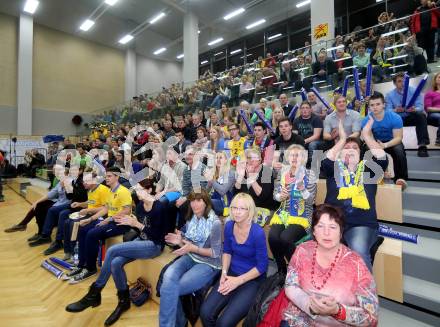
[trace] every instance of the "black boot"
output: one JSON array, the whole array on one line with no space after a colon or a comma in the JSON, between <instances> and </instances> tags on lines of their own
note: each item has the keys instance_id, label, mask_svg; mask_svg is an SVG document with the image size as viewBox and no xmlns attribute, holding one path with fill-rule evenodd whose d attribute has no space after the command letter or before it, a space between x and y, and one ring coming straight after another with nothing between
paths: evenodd
<instances>
[{"instance_id":1,"label":"black boot","mask_svg":"<svg viewBox=\"0 0 440 327\"><path fill-rule=\"evenodd\" d=\"M130 300L128 287L126 290L118 291L117 295L119 300L116 308L106 320L104 324L105 326L109 326L115 323L120 317L123 312L127 311L130 307Z\"/></svg>"},{"instance_id":2,"label":"black boot","mask_svg":"<svg viewBox=\"0 0 440 327\"><path fill-rule=\"evenodd\" d=\"M101 292L102 288L98 287L95 286L94 282L90 287L88 292L82 299L77 302L67 305L66 310L66 311L71 312L80 312L91 306L91 307L95 307L100 305L101 303Z\"/></svg>"}]
</instances>

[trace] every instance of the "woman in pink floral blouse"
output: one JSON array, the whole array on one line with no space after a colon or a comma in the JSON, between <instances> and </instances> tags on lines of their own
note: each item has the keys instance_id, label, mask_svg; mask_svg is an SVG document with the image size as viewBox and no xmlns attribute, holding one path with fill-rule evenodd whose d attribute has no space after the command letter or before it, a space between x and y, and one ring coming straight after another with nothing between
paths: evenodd
<instances>
[{"instance_id":1,"label":"woman in pink floral blouse","mask_svg":"<svg viewBox=\"0 0 440 327\"><path fill-rule=\"evenodd\" d=\"M378 320L378 300L375 283L373 277L360 256L341 243L344 222L342 213L340 209L324 203L316 209L312 218L312 229L315 240L304 243L297 248L290 262L286 279L285 290L289 303L284 312L281 327L290 326L377 326Z\"/></svg>"}]
</instances>

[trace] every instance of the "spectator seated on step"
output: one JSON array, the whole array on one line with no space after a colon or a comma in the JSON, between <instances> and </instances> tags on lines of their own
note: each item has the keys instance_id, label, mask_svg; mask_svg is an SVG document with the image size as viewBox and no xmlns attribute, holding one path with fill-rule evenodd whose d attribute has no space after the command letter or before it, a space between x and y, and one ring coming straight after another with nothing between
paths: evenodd
<instances>
[{"instance_id":1,"label":"spectator seated on step","mask_svg":"<svg viewBox=\"0 0 440 327\"><path fill-rule=\"evenodd\" d=\"M402 142L403 136L403 122L401 117L396 113L385 109L385 101L383 96L381 93L375 92L369 99L370 114L362 120L362 127L363 129L369 120L373 119L372 132L375 139L381 148L393 158L394 172L395 173L394 180L397 184L405 188L407 184L408 174L407 160L404 146Z\"/></svg>"},{"instance_id":2,"label":"spectator seated on step","mask_svg":"<svg viewBox=\"0 0 440 327\"><path fill-rule=\"evenodd\" d=\"M404 126L416 126L416 131L418 146L418 157L429 157L427 147L430 143L427 127L427 120L424 108L422 95L419 95L414 104L414 105L409 108L402 107L402 101L404 89L404 73L398 73L393 77L393 81L395 88L386 95L386 110L393 111L399 115L402 118ZM409 85L407 99L408 103L416 90Z\"/></svg>"}]
</instances>

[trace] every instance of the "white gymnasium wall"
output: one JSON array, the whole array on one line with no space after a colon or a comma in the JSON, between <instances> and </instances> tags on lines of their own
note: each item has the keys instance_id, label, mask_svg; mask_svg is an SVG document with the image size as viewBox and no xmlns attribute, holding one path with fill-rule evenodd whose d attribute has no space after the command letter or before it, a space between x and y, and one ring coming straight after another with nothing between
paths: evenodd
<instances>
[{"instance_id":1,"label":"white gymnasium wall","mask_svg":"<svg viewBox=\"0 0 440 327\"><path fill-rule=\"evenodd\" d=\"M168 87L173 83L180 82L182 81L182 64L177 62L171 62L152 59L139 55L137 55L137 64L136 62L137 77L136 81L137 87L137 94L152 93L160 91L163 87L161 86Z\"/></svg>"}]
</instances>

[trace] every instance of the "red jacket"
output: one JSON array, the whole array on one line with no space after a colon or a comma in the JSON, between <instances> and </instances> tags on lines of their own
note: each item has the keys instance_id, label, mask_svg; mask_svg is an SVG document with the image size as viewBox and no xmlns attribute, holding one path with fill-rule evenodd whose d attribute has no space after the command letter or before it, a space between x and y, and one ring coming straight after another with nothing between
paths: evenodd
<instances>
[{"instance_id":1,"label":"red jacket","mask_svg":"<svg viewBox=\"0 0 440 327\"><path fill-rule=\"evenodd\" d=\"M421 32L421 27L420 10L420 6L414 13L410 20L410 29L412 34L418 33ZM439 22L440 12L438 8L436 8L431 10L431 29L437 29L439 26Z\"/></svg>"}]
</instances>

